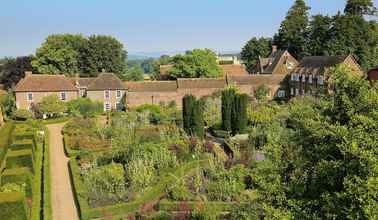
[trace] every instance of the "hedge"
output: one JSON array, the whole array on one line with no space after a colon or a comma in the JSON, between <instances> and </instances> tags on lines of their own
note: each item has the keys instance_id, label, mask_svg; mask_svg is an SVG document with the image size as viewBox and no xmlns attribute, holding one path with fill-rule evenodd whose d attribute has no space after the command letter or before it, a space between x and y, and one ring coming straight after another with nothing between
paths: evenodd
<instances>
[{"instance_id":1,"label":"hedge","mask_svg":"<svg viewBox=\"0 0 378 220\"><path fill-rule=\"evenodd\" d=\"M165 189L170 186L178 179L190 174L196 168L199 166L208 166L208 160L194 161L188 163L181 166L172 174L171 172L161 178L161 181L152 187L147 187L143 193L137 197L134 201L126 203L122 203L110 206L106 206L97 208L91 208L89 207L87 199L85 195L86 191L81 179L78 166L75 160L71 159L69 163L71 175L73 179L73 188L75 192L75 197L78 203L79 212L82 220L86 220L103 217L107 215L120 216L125 216L130 213L134 213L138 211L144 204L156 202L165 194Z\"/></svg>"},{"instance_id":2,"label":"hedge","mask_svg":"<svg viewBox=\"0 0 378 220\"><path fill-rule=\"evenodd\" d=\"M83 155L91 153L91 154L101 152L107 150L109 150L109 148L103 148L93 149L89 149L87 150L83 149L75 150L77 149L72 149L67 142L67 141L69 138L70 137L66 134L63 134L63 143L65 152L68 157L76 157L80 155Z\"/></svg>"},{"instance_id":3,"label":"hedge","mask_svg":"<svg viewBox=\"0 0 378 220\"><path fill-rule=\"evenodd\" d=\"M207 202L199 201L173 201L163 200L158 203L158 207L159 211L173 212L174 211L182 211L180 207L181 205L182 207L184 203L185 207L192 211L198 208L202 208L205 209L208 207L212 209L213 210L214 209L220 212L229 212L235 209L236 205L237 206L241 204L234 202L221 202L205 201Z\"/></svg>"},{"instance_id":4,"label":"hedge","mask_svg":"<svg viewBox=\"0 0 378 220\"><path fill-rule=\"evenodd\" d=\"M24 150L10 151L9 150L6 156L6 169L19 168L23 167L27 167L34 172L34 167L33 154L32 150L28 149Z\"/></svg>"},{"instance_id":5,"label":"hedge","mask_svg":"<svg viewBox=\"0 0 378 220\"><path fill-rule=\"evenodd\" d=\"M14 131L14 127L13 123L6 123L0 130L0 172L5 166L5 160L4 160L8 147L11 142L11 136L13 129Z\"/></svg>"},{"instance_id":6,"label":"hedge","mask_svg":"<svg viewBox=\"0 0 378 220\"><path fill-rule=\"evenodd\" d=\"M12 220L28 220L28 210L25 199L25 195L23 193L17 192L13 192L11 193L0 193L0 211L1 219Z\"/></svg>"},{"instance_id":7,"label":"hedge","mask_svg":"<svg viewBox=\"0 0 378 220\"><path fill-rule=\"evenodd\" d=\"M27 197L31 197L32 193L32 174L28 168L16 168L14 169L6 169L3 173L1 177L1 186L2 186L8 183L14 183L21 184L25 183L26 185L26 195Z\"/></svg>"},{"instance_id":8,"label":"hedge","mask_svg":"<svg viewBox=\"0 0 378 220\"><path fill-rule=\"evenodd\" d=\"M50 163L49 134L48 129L44 129L45 134L43 150L43 161L42 174L43 172L42 180L43 194L41 203L43 206L43 219L47 220L51 220L52 218L51 197L51 192L50 171Z\"/></svg>"}]
</instances>

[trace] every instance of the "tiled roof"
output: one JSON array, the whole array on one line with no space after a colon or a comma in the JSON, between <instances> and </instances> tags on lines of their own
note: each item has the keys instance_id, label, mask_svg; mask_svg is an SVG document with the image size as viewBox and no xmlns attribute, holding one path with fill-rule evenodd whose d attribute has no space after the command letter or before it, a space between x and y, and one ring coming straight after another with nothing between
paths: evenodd
<instances>
[{"instance_id":1,"label":"tiled roof","mask_svg":"<svg viewBox=\"0 0 378 220\"><path fill-rule=\"evenodd\" d=\"M281 83L284 79L287 76L283 74L279 74L271 75L273 74L267 75L262 74L260 75L238 76L227 76L227 80L228 84L245 85L253 85L257 86L265 84L270 84L277 85Z\"/></svg>"},{"instance_id":2,"label":"tiled roof","mask_svg":"<svg viewBox=\"0 0 378 220\"><path fill-rule=\"evenodd\" d=\"M219 66L223 69L223 73L226 75L248 75L249 73L247 71L245 66L241 64L227 64L225 65L221 65Z\"/></svg>"},{"instance_id":3,"label":"tiled roof","mask_svg":"<svg viewBox=\"0 0 378 220\"><path fill-rule=\"evenodd\" d=\"M325 69L329 68L338 64L340 64L344 62L347 57L348 56L311 56L307 57L304 57L299 64L292 73L303 74L320 74L325 71Z\"/></svg>"},{"instance_id":4,"label":"tiled roof","mask_svg":"<svg viewBox=\"0 0 378 220\"><path fill-rule=\"evenodd\" d=\"M181 89L192 89L199 88L197 89L204 88L224 88L226 84L226 80L224 79L211 79L201 78L189 79L185 79L181 78L183 79L177 79L178 88Z\"/></svg>"},{"instance_id":5,"label":"tiled roof","mask_svg":"<svg viewBox=\"0 0 378 220\"><path fill-rule=\"evenodd\" d=\"M119 89L121 90L126 89L123 83L115 74L111 73L102 73L98 75L98 77L91 81L89 80L85 80L86 83L90 82L88 86L87 90L115 90Z\"/></svg>"},{"instance_id":6,"label":"tiled roof","mask_svg":"<svg viewBox=\"0 0 378 220\"><path fill-rule=\"evenodd\" d=\"M31 75L26 75L25 78L21 79L17 85L16 86L15 91L18 92L36 92L41 91L39 92L52 91L50 92L59 91L75 91L76 89L73 83L67 78L63 75L56 75L34 74L29 74Z\"/></svg>"},{"instance_id":7,"label":"tiled roof","mask_svg":"<svg viewBox=\"0 0 378 220\"><path fill-rule=\"evenodd\" d=\"M133 92L173 92L177 91L177 82L175 81L151 81L141 82L137 82L126 81L124 84L128 91Z\"/></svg>"}]
</instances>

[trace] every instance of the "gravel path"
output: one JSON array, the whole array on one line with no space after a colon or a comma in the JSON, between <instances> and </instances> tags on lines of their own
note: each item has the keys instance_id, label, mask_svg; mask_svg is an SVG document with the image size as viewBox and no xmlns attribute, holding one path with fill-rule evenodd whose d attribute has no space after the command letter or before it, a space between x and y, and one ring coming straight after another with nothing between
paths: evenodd
<instances>
[{"instance_id":1,"label":"gravel path","mask_svg":"<svg viewBox=\"0 0 378 220\"><path fill-rule=\"evenodd\" d=\"M69 171L68 164L69 158L65 155L62 138L61 132L64 124L53 124L47 126L49 130L49 137L51 176L51 190L52 208L53 220L79 220L76 206L74 200L71 184Z\"/></svg>"}]
</instances>

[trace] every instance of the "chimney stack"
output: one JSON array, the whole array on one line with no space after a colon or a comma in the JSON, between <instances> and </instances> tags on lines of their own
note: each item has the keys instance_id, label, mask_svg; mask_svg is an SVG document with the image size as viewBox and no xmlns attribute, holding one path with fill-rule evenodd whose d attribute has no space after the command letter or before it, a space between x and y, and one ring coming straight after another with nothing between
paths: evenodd
<instances>
[{"instance_id":1,"label":"chimney stack","mask_svg":"<svg viewBox=\"0 0 378 220\"><path fill-rule=\"evenodd\" d=\"M272 45L272 54L276 52L277 52L277 45Z\"/></svg>"},{"instance_id":2,"label":"chimney stack","mask_svg":"<svg viewBox=\"0 0 378 220\"><path fill-rule=\"evenodd\" d=\"M25 71L25 77L31 76L32 75L32 71Z\"/></svg>"}]
</instances>

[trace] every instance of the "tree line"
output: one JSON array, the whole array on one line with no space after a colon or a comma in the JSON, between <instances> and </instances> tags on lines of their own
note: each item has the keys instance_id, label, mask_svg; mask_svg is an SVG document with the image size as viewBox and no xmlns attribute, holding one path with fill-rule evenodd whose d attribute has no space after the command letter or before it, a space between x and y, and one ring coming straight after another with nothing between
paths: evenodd
<instances>
[{"instance_id":1,"label":"tree line","mask_svg":"<svg viewBox=\"0 0 378 220\"><path fill-rule=\"evenodd\" d=\"M339 12L333 16L318 14L309 18L309 13L310 7L307 6L304 0L296 0L294 4L289 10L278 31L273 38L253 38L246 43L242 50L241 54L249 72L254 72L256 63L259 56L264 57L268 56L271 51L272 43L282 50L288 50L295 58L300 59L306 56L322 56L345 55L354 54L362 68L366 70L376 66L378 62L378 25L375 19L368 20L368 16L376 16L377 12L372 0L348 0L343 13Z\"/></svg>"}]
</instances>

